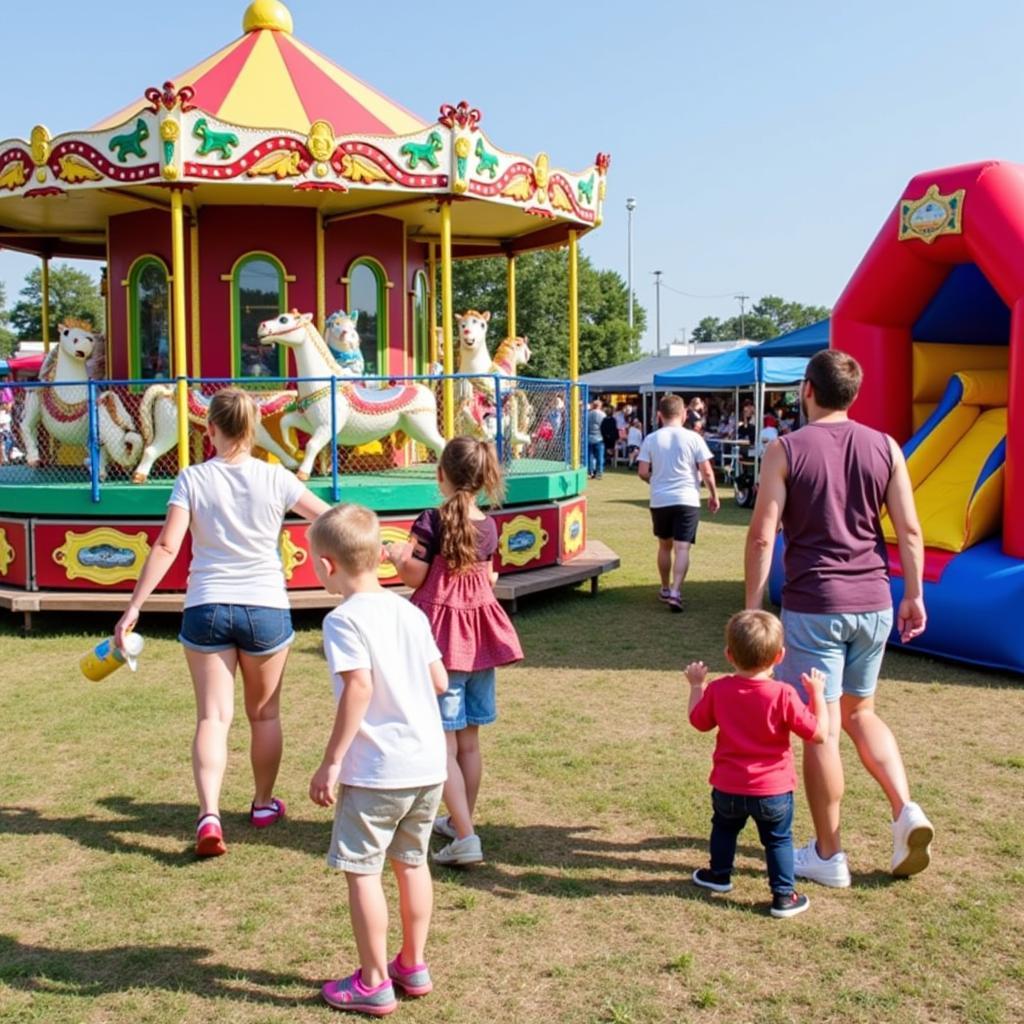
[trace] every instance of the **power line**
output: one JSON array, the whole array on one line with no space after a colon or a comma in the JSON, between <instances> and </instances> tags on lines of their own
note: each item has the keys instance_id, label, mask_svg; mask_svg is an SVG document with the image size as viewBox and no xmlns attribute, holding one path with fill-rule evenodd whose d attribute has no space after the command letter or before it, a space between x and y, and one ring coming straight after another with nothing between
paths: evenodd
<instances>
[{"instance_id":1,"label":"power line","mask_svg":"<svg viewBox=\"0 0 1024 1024\"><path fill-rule=\"evenodd\" d=\"M713 294L699 294L686 292L675 288L663 282L660 286L676 294L687 298L696 299L711 299L734 298L736 293L733 291L725 293Z\"/></svg>"}]
</instances>

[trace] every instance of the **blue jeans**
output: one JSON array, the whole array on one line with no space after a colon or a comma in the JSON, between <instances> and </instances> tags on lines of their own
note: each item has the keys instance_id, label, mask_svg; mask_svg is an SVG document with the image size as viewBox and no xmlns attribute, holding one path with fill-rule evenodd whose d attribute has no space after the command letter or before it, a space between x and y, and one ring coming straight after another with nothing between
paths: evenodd
<instances>
[{"instance_id":1,"label":"blue jeans","mask_svg":"<svg viewBox=\"0 0 1024 1024\"><path fill-rule=\"evenodd\" d=\"M494 667L470 672L448 671L448 690L437 698L445 732L462 730L469 726L479 726L493 723L497 718L496 695L496 673Z\"/></svg>"},{"instance_id":2,"label":"blue jeans","mask_svg":"<svg viewBox=\"0 0 1024 1024\"><path fill-rule=\"evenodd\" d=\"M794 874L792 832L794 806L793 793L762 797L728 794L713 788L712 793L713 816L710 843L710 871L717 880L727 881L733 868L738 836L751 816L755 821L765 853L770 888L774 895L788 895L794 891Z\"/></svg>"},{"instance_id":3,"label":"blue jeans","mask_svg":"<svg viewBox=\"0 0 1024 1024\"><path fill-rule=\"evenodd\" d=\"M592 441L588 441L588 467L591 475L599 475L603 474L605 459L605 445L603 439L596 442Z\"/></svg>"}]
</instances>

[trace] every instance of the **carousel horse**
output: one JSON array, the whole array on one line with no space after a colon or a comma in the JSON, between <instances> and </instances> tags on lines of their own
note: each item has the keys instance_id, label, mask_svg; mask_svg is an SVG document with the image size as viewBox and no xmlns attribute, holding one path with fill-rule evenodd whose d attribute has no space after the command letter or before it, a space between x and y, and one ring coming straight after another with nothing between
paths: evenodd
<instances>
[{"instance_id":1,"label":"carousel horse","mask_svg":"<svg viewBox=\"0 0 1024 1024\"><path fill-rule=\"evenodd\" d=\"M312 315L293 312L260 323L257 335L261 343L283 345L293 350L300 378L309 378L298 383L299 399L293 411L287 412L281 421L282 435L287 441L295 429L307 433L309 437L297 477L308 480L317 455L333 440L339 445L354 447L384 438L398 430L429 448L440 458L445 443L437 428L437 404L433 391L421 385L414 384L382 389L361 387L350 383L339 383L334 390L334 404L332 417L331 388L318 383L324 379L345 377L345 371L332 357L329 349L312 322Z\"/></svg>"},{"instance_id":2,"label":"carousel horse","mask_svg":"<svg viewBox=\"0 0 1024 1024\"><path fill-rule=\"evenodd\" d=\"M359 312L355 310L348 312L341 310L331 314L327 319L325 327L325 340L335 361L340 365L345 375L359 377L365 373L365 364L361 349L361 339L357 329Z\"/></svg>"},{"instance_id":3,"label":"carousel horse","mask_svg":"<svg viewBox=\"0 0 1024 1024\"><path fill-rule=\"evenodd\" d=\"M153 385L147 388L140 403L139 416L144 447L141 459L133 475L133 483L140 484L147 480L156 461L177 445L178 437L178 412L176 386L167 383ZM252 394L261 415L256 427L255 446L275 456L286 467L294 470L299 463L274 440L263 425L262 419L280 412L288 406L298 397L296 391L277 391ZM204 395L197 390L189 389L187 414L190 425L200 431L205 430L211 396Z\"/></svg>"},{"instance_id":4,"label":"carousel horse","mask_svg":"<svg viewBox=\"0 0 1024 1024\"><path fill-rule=\"evenodd\" d=\"M52 439L62 444L87 447L89 443L88 373L87 366L96 349L97 335L85 324L70 320L58 326L58 340L44 361L39 374L39 381L53 382L52 386L27 389L20 425L27 465L38 468L41 464L38 431L41 424ZM137 461L142 445L142 439L120 397L113 390L98 393L96 405L101 478L105 478L110 457L122 467L129 468Z\"/></svg>"},{"instance_id":5,"label":"carousel horse","mask_svg":"<svg viewBox=\"0 0 1024 1024\"><path fill-rule=\"evenodd\" d=\"M481 351L486 354L486 325L482 337L476 340L483 343L470 346L471 357L466 359L466 346L460 345L460 373L484 372L488 375L468 380L469 393L461 395L457 428L459 432L481 437L494 438L497 429L495 377L509 378L508 382L501 385L502 396L503 434L517 453L520 447L529 443L532 411L527 395L517 388L515 381L520 366L527 364L531 356L528 340L524 337L508 338L501 343L492 358L488 355L485 361L478 356Z\"/></svg>"}]
</instances>

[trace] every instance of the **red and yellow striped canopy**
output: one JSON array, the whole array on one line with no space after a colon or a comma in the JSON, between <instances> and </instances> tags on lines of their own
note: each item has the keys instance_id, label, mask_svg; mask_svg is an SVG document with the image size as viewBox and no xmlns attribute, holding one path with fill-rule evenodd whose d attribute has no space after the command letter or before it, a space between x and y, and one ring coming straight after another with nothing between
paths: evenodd
<instances>
[{"instance_id":1,"label":"red and yellow striped canopy","mask_svg":"<svg viewBox=\"0 0 1024 1024\"><path fill-rule=\"evenodd\" d=\"M171 79L176 87L191 86L196 95L191 103L219 120L253 128L276 128L307 132L313 120L329 121L336 134L403 135L421 130L426 123L291 35L291 18L280 2L272 5L279 13L278 18L252 18L252 12L261 5L256 1L246 13L245 34L201 63ZM142 97L95 126L96 131L119 126L147 104Z\"/></svg>"}]
</instances>

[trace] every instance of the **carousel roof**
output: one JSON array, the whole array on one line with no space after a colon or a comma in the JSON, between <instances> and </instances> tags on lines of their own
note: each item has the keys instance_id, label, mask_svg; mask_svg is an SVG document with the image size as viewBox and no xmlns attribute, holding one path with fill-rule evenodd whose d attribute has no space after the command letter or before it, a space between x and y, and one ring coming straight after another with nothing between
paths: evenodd
<instances>
[{"instance_id":1,"label":"carousel roof","mask_svg":"<svg viewBox=\"0 0 1024 1024\"><path fill-rule=\"evenodd\" d=\"M339 134L402 135L420 131L427 123L292 36L292 17L285 6L276 0L257 0L247 9L242 23L245 34L195 66L173 77L174 86L192 88L194 106L222 121L249 127L272 127L305 132L314 121L327 120ZM94 126L94 131L117 127L149 104L142 96Z\"/></svg>"},{"instance_id":2,"label":"carousel roof","mask_svg":"<svg viewBox=\"0 0 1024 1024\"><path fill-rule=\"evenodd\" d=\"M408 239L434 243L441 237L441 200L458 203L453 209L453 250L458 258L564 245L569 230L587 231L601 224L609 157L601 152L582 172L554 167L544 151L531 156L501 150L481 128L482 113L466 102L442 105L436 120L426 123L293 37L291 15L281 0L254 0L245 11L242 36L174 79L146 89L144 96L92 128L52 136L43 124L35 124L28 139L0 140L0 247L63 257L104 257L111 218L150 206L167 209L167 188L186 189L191 211L214 204L314 207L326 221L373 212L403 221Z\"/></svg>"}]
</instances>

